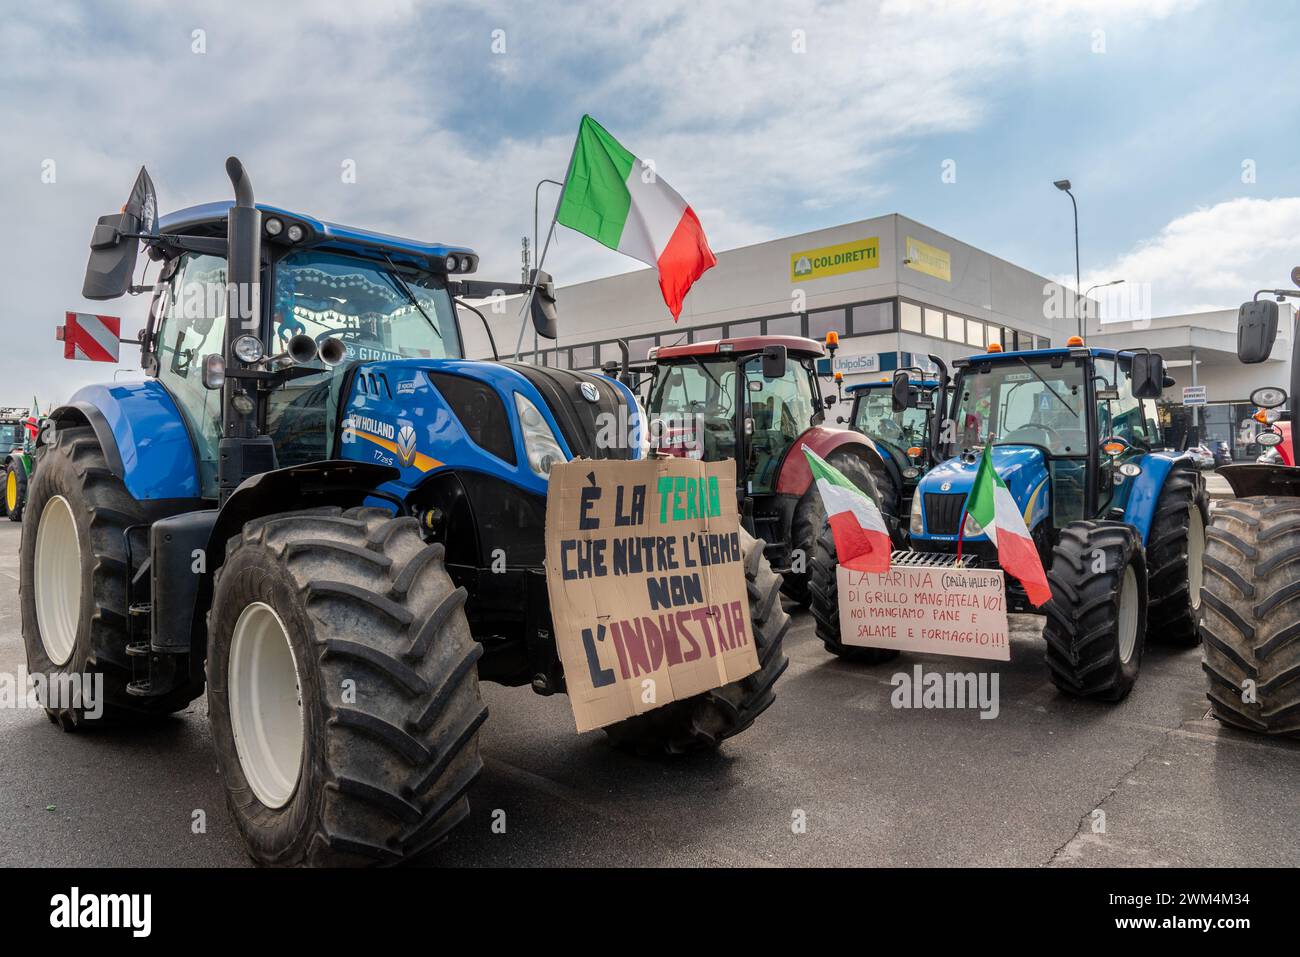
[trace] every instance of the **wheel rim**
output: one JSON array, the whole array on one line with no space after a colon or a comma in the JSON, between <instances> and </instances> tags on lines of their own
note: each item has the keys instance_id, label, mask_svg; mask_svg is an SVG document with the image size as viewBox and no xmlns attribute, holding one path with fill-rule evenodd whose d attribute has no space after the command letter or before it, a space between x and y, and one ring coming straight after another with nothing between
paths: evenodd
<instances>
[{"instance_id":1,"label":"wheel rim","mask_svg":"<svg viewBox=\"0 0 1300 957\"><path fill-rule=\"evenodd\" d=\"M34 567L34 593L39 634L46 654L54 665L61 666L72 657L79 625L82 590L82 577L80 544L76 525L70 505L63 496L53 496L42 511L37 534Z\"/></svg>"},{"instance_id":2,"label":"wheel rim","mask_svg":"<svg viewBox=\"0 0 1300 957\"><path fill-rule=\"evenodd\" d=\"M17 486L16 475L13 471L9 471L6 478L6 508L11 512L15 510L17 506Z\"/></svg>"},{"instance_id":3,"label":"wheel rim","mask_svg":"<svg viewBox=\"0 0 1300 957\"><path fill-rule=\"evenodd\" d=\"M295 659L286 628L276 612L267 604L255 601L243 610L234 627L229 664L228 689L232 731L241 768L256 797L268 808L282 808L293 795L299 778L305 739L300 683Z\"/></svg>"},{"instance_id":4,"label":"wheel rim","mask_svg":"<svg viewBox=\"0 0 1300 957\"><path fill-rule=\"evenodd\" d=\"M1121 662L1126 663L1131 660L1136 646L1138 617L1138 587L1136 573L1130 564L1125 568L1121 589L1118 621L1119 653Z\"/></svg>"},{"instance_id":5,"label":"wheel rim","mask_svg":"<svg viewBox=\"0 0 1300 957\"><path fill-rule=\"evenodd\" d=\"M1188 578L1192 610L1198 610L1201 603L1201 592L1203 580L1203 559L1205 548L1205 531L1203 518L1199 508L1193 503L1189 509L1188 538Z\"/></svg>"}]
</instances>

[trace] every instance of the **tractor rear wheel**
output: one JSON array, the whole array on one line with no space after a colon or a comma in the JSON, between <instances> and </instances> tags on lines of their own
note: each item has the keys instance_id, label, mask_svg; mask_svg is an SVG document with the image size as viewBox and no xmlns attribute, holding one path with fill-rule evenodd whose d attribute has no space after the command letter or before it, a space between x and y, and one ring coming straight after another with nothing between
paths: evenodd
<instances>
[{"instance_id":1,"label":"tractor rear wheel","mask_svg":"<svg viewBox=\"0 0 1300 957\"><path fill-rule=\"evenodd\" d=\"M1295 600L1300 591L1300 498L1252 497L1227 502L1216 508L1206 537L1203 632L1203 668L1207 676L1211 714L1222 723L1259 733L1300 736L1300 603Z\"/></svg>"},{"instance_id":2,"label":"tractor rear wheel","mask_svg":"<svg viewBox=\"0 0 1300 957\"><path fill-rule=\"evenodd\" d=\"M1203 476L1188 464L1175 467L1166 480L1160 495L1150 531L1146 551L1149 579L1148 627L1154 640L1181 647L1193 647L1199 643L1199 625L1204 558L1206 546L1205 530L1209 520L1209 499Z\"/></svg>"},{"instance_id":3,"label":"tractor rear wheel","mask_svg":"<svg viewBox=\"0 0 1300 957\"><path fill-rule=\"evenodd\" d=\"M1044 607L1046 615L1043 632L1047 645L1046 659L1052 681L1061 691L1076 696L1117 702L1128 694L1137 678L1146 635L1147 574L1142 542L1136 530L1123 522L1086 520L1068 523L1061 531L1048 574L1052 597Z\"/></svg>"},{"instance_id":4,"label":"tractor rear wheel","mask_svg":"<svg viewBox=\"0 0 1300 957\"><path fill-rule=\"evenodd\" d=\"M841 640L838 601L837 554L833 535L829 522L825 522L818 539L812 562L810 580L811 610L816 626L816 634L828 652L846 660L869 664L883 663L899 656L898 650L846 645Z\"/></svg>"},{"instance_id":5,"label":"tractor rear wheel","mask_svg":"<svg viewBox=\"0 0 1300 957\"><path fill-rule=\"evenodd\" d=\"M21 458L17 456L11 456L6 467L4 478L4 511L11 522L20 522L25 506L28 482L27 470Z\"/></svg>"},{"instance_id":6,"label":"tractor rear wheel","mask_svg":"<svg viewBox=\"0 0 1300 957\"><path fill-rule=\"evenodd\" d=\"M782 645L790 622L780 600L781 577L773 571L764 555L762 541L754 539L742 527L740 534L750 613L759 669L746 677L716 689L639 714L604 729L613 745L642 754L680 754L716 748L722 741L744 731L774 702L774 685L789 664Z\"/></svg>"},{"instance_id":7,"label":"tractor rear wheel","mask_svg":"<svg viewBox=\"0 0 1300 957\"><path fill-rule=\"evenodd\" d=\"M802 571L792 570L784 574L783 594L801 606L809 605L812 597L810 590L811 567L819 535L826 520L825 507L814 481L809 487L796 506L791 525L791 540L792 556L797 555L801 562ZM892 506L882 494L867 458L847 451L830 453L827 460L875 503L881 511L893 541L897 542L897 498L892 499Z\"/></svg>"},{"instance_id":8,"label":"tractor rear wheel","mask_svg":"<svg viewBox=\"0 0 1300 957\"><path fill-rule=\"evenodd\" d=\"M424 543L417 520L374 508L323 509L274 515L249 522L230 543L225 562L218 571L209 628L208 697L214 743L230 811L253 859L267 865L391 864L414 857L443 839L468 813L467 790L482 768L477 736L487 713L480 696L476 664L482 647L472 639L464 610L465 590L454 586L445 568L443 546Z\"/></svg>"},{"instance_id":9,"label":"tractor rear wheel","mask_svg":"<svg viewBox=\"0 0 1300 957\"><path fill-rule=\"evenodd\" d=\"M108 465L98 440L90 427L59 428L53 445L40 445L36 454L37 466L30 487L30 508L22 531L20 593L23 636L29 672L52 687L54 682L102 683L103 718L115 720L143 719L178 711L203 692L201 684L186 685L164 696L135 696L126 689L133 678L132 660L127 655L128 634L126 528L135 525L146 525L168 513L134 499ZM73 731L98 712L99 702L71 702L66 695L45 710L65 731Z\"/></svg>"}]
</instances>

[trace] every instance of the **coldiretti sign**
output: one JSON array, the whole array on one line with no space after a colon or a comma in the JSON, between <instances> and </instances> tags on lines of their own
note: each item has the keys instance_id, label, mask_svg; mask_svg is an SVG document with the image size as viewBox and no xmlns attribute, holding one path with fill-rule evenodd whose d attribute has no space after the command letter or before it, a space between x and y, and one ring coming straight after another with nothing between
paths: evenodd
<instances>
[{"instance_id":1,"label":"coldiretti sign","mask_svg":"<svg viewBox=\"0 0 1300 957\"><path fill-rule=\"evenodd\" d=\"M790 274L792 282L826 277L856 271L879 268L879 240L877 236L841 244L791 253Z\"/></svg>"},{"instance_id":2,"label":"coldiretti sign","mask_svg":"<svg viewBox=\"0 0 1300 957\"><path fill-rule=\"evenodd\" d=\"M906 265L912 269L951 283L951 257L947 251L908 236L906 240Z\"/></svg>"}]
</instances>

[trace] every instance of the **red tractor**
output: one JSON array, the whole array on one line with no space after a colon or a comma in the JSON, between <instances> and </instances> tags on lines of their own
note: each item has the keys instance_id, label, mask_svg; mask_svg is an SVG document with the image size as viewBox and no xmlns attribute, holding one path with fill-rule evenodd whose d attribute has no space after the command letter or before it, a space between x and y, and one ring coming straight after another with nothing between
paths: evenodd
<instances>
[{"instance_id":1,"label":"red tractor","mask_svg":"<svg viewBox=\"0 0 1300 957\"><path fill-rule=\"evenodd\" d=\"M651 441L657 451L712 461L735 460L742 521L749 532L766 543L766 555L773 568L784 576L784 594L803 605L809 601L808 566L826 514L802 449L809 448L836 467L879 504L881 498L872 475L885 467L871 441L857 432L825 426L826 410L837 401L837 395L822 396L815 364L827 351L815 340L791 336L756 336L660 347L650 354L652 378L648 395Z\"/></svg>"}]
</instances>

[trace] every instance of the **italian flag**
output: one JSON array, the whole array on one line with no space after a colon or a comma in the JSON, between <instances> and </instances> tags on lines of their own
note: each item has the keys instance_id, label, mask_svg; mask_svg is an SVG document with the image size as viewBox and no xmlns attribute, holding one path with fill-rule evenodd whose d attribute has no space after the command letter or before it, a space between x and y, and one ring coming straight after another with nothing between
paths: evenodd
<instances>
[{"instance_id":1,"label":"italian flag","mask_svg":"<svg viewBox=\"0 0 1300 957\"><path fill-rule=\"evenodd\" d=\"M583 116L555 220L658 270L662 295L675 321L680 317L683 301L692 284L716 262L695 212L652 168L636 158L590 116Z\"/></svg>"},{"instance_id":2,"label":"italian flag","mask_svg":"<svg viewBox=\"0 0 1300 957\"><path fill-rule=\"evenodd\" d=\"M997 547L998 563L1005 571L1019 579L1033 605L1037 608L1050 599L1051 593L1039 555L1020 511L1003 480L997 474L992 462L990 446L986 445L963 513L962 528L964 532L964 515L969 515L982 526L989 538ZM959 533L958 558L960 554L961 537Z\"/></svg>"},{"instance_id":3,"label":"italian flag","mask_svg":"<svg viewBox=\"0 0 1300 957\"><path fill-rule=\"evenodd\" d=\"M804 451L820 496L825 507L835 543L838 564L859 572L885 572L889 570L892 545L888 530L882 515L876 504L844 475L805 446Z\"/></svg>"}]
</instances>

